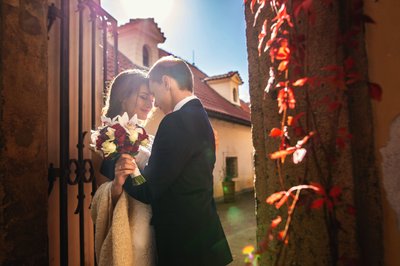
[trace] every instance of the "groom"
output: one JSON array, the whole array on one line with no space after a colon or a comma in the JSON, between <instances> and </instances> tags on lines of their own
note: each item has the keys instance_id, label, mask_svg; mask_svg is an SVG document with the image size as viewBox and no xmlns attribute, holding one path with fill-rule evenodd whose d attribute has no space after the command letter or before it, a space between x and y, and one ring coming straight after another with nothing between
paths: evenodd
<instances>
[{"instance_id":1,"label":"groom","mask_svg":"<svg viewBox=\"0 0 400 266\"><path fill-rule=\"evenodd\" d=\"M153 213L152 222L154 226L158 257L158 265L185 266L194 265L215 266L226 265L232 261L231 253L218 215L213 197L213 171L215 160L215 138L207 114L198 98L193 95L193 75L187 64L182 60L170 56L162 58L155 63L148 73L150 88L155 97L155 103L166 115L160 124L156 135L147 167L143 170L142 174L148 182L135 187L129 179L123 185L124 190L130 195L140 201L151 204ZM138 168L130 159L121 158L116 165L116 177L119 169Z\"/></svg>"}]
</instances>

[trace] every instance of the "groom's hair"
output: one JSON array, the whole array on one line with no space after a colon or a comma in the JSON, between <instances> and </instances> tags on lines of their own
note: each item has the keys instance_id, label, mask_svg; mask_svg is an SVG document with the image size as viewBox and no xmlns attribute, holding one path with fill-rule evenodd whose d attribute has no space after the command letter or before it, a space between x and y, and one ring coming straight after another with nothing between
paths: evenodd
<instances>
[{"instance_id":1,"label":"groom's hair","mask_svg":"<svg viewBox=\"0 0 400 266\"><path fill-rule=\"evenodd\" d=\"M181 90L185 89L193 92L193 74L187 63L183 60L173 56L165 56L156 61L149 71L147 77L148 75L149 80L154 81L160 83L162 82L162 76L166 75L176 80Z\"/></svg>"}]
</instances>

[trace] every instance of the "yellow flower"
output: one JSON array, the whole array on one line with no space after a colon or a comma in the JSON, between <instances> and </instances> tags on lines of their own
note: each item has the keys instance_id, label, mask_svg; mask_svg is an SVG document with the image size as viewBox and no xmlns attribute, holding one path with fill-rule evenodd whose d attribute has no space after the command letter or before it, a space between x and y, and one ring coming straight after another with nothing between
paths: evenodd
<instances>
[{"instance_id":1,"label":"yellow flower","mask_svg":"<svg viewBox=\"0 0 400 266\"><path fill-rule=\"evenodd\" d=\"M145 140L142 140L140 144L141 144L141 145L146 147L149 143L149 140L147 139L143 139Z\"/></svg>"},{"instance_id":2,"label":"yellow flower","mask_svg":"<svg viewBox=\"0 0 400 266\"><path fill-rule=\"evenodd\" d=\"M129 130L129 138L132 143L136 142L138 138L138 132L135 130Z\"/></svg>"},{"instance_id":3,"label":"yellow flower","mask_svg":"<svg viewBox=\"0 0 400 266\"><path fill-rule=\"evenodd\" d=\"M106 157L115 152L117 147L116 146L112 141L105 141L104 143L103 141L102 148L103 153L104 151L104 156Z\"/></svg>"},{"instance_id":4,"label":"yellow flower","mask_svg":"<svg viewBox=\"0 0 400 266\"><path fill-rule=\"evenodd\" d=\"M242 253L247 255L252 253L253 251L254 253L254 247L251 245L247 245L249 246L244 247L242 251Z\"/></svg>"},{"instance_id":5,"label":"yellow flower","mask_svg":"<svg viewBox=\"0 0 400 266\"><path fill-rule=\"evenodd\" d=\"M113 141L115 138L115 134L114 136L115 129L110 127L109 128L108 126L107 131L105 134L109 137L109 141Z\"/></svg>"}]
</instances>

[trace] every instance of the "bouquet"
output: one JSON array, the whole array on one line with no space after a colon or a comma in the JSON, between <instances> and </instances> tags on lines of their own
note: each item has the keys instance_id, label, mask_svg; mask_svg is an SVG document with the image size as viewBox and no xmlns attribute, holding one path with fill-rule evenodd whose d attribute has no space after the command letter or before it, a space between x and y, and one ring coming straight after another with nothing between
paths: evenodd
<instances>
[{"instance_id":1,"label":"bouquet","mask_svg":"<svg viewBox=\"0 0 400 266\"><path fill-rule=\"evenodd\" d=\"M143 127L138 126L138 120L136 115L130 119L126 111L121 117L119 115L112 119L104 116L100 117L103 125L96 130L92 130L91 139L92 142L91 147L97 152L101 154L104 159L116 159L121 154L125 153L134 157L138 154L140 146L146 147L149 143L149 137ZM131 175L132 181L135 185L143 184L146 181L142 175L138 171L133 175Z\"/></svg>"}]
</instances>

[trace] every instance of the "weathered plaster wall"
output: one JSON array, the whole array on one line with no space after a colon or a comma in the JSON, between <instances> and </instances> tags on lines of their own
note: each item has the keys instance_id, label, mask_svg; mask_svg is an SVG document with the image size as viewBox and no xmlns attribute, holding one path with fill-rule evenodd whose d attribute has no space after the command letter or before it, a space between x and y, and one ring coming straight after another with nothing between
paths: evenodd
<instances>
[{"instance_id":1,"label":"weathered plaster wall","mask_svg":"<svg viewBox=\"0 0 400 266\"><path fill-rule=\"evenodd\" d=\"M46 29L47 7L47 1L39 0L5 0L0 3L1 21L0 36L1 44L0 49L1 53L0 122L0 256L0 265L47 265L47 130L47 34Z\"/></svg>"}]
</instances>

